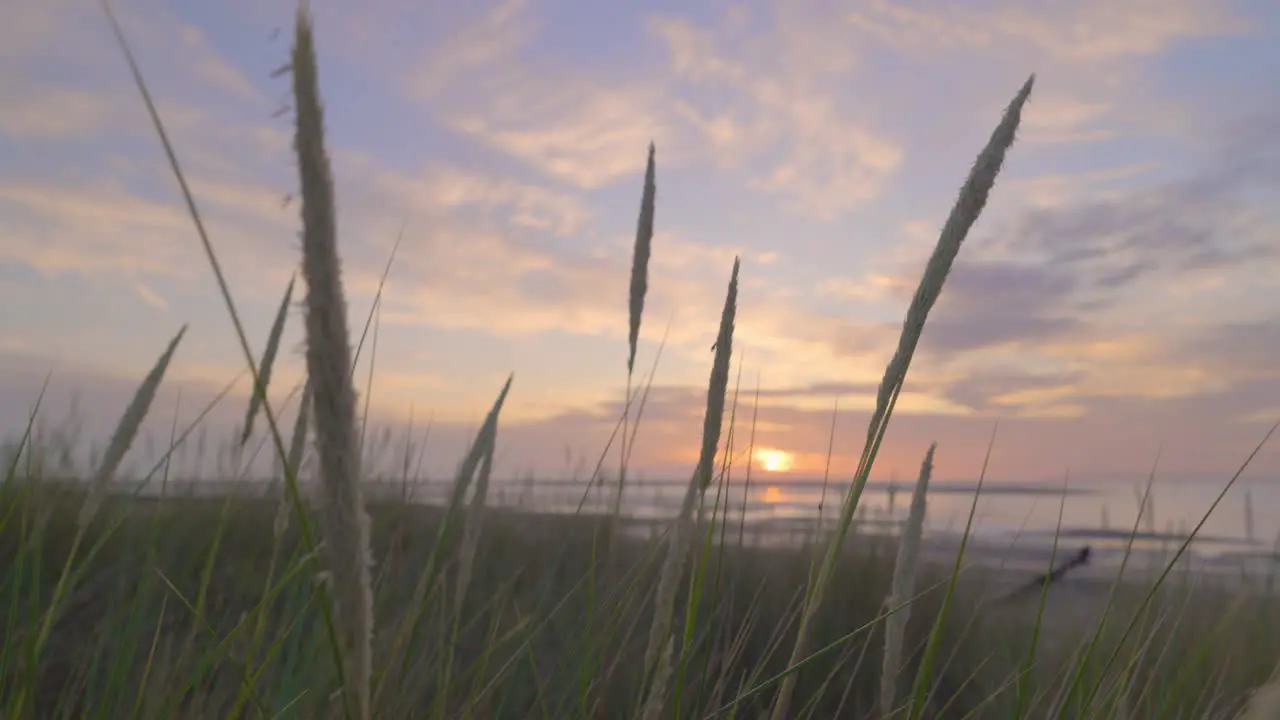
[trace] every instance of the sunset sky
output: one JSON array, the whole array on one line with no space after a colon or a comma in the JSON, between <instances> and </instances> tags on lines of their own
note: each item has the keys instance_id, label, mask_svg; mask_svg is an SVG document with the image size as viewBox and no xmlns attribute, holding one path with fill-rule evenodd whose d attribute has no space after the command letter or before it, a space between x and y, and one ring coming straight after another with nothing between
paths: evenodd
<instances>
[{"instance_id":1,"label":"sunset sky","mask_svg":"<svg viewBox=\"0 0 1280 720\"><path fill-rule=\"evenodd\" d=\"M439 1L313 2L351 319L358 333L398 232L404 231L382 310L370 405L383 423L431 425L428 467L448 472L510 371L516 373L500 436L503 471L561 475L577 462L593 464L621 411L627 352L627 282L648 142L657 144L657 215L648 301L637 366L647 372L667 336L634 459L651 476L689 470L696 454L716 326L734 255L743 262L733 373L742 365L739 444L744 446L757 377L761 386L757 445L789 455L768 462L796 476L822 473L837 401L833 470L847 474L856 464L876 386L896 342L904 311L957 190L1008 101L1032 71L1038 77L1017 144L927 327L876 474L912 475L932 439L942 477L974 478L998 418L992 479L1140 475L1156 460L1172 475L1228 477L1280 412L1280 4L1207 0L773 0L629 3L570 0ZM175 413L188 422L244 365L234 333L174 180L98 3L76 0L17 0L0 9L0 431L19 428L48 368L54 368L46 422L63 422L73 393L86 434L104 438L138 382L180 326L190 324L148 428L166 434ZM288 79L272 75L287 60L295 4L278 0L116 0L115 5L183 163L258 353L298 258ZM293 313L276 382L278 401L301 379L301 313ZM244 381L208 421L224 434L241 416L249 386ZM1258 473L1280 469L1280 451L1261 456ZM357 377L366 392L368 347Z\"/></svg>"}]
</instances>

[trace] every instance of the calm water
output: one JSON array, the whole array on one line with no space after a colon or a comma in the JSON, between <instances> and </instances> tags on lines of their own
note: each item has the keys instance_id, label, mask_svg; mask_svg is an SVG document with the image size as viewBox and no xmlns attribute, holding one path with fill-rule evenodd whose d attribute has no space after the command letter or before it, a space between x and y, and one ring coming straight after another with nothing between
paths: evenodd
<instances>
[{"instance_id":1,"label":"calm water","mask_svg":"<svg viewBox=\"0 0 1280 720\"><path fill-rule=\"evenodd\" d=\"M1003 565L1042 569L1046 565L1061 510L1060 554L1068 554L1087 544L1094 550L1093 571L1104 571L1118 563L1138 515L1142 484L1075 482L1065 496L1060 485L989 483L982 488L974 516L972 552ZM1203 518L1204 522L1191 546L1191 562L1201 569L1238 573L1243 567L1252 573L1269 571L1280 522L1280 483L1254 481L1233 486L1213 513L1205 517L1224 482L1157 482L1151 489L1149 509L1138 524L1137 555L1168 558ZM743 519L755 542L785 542L811 535L822 520L827 527L839 512L846 485L831 483L824 492L821 482L767 478L773 482L753 481L749 493L736 481L719 503L726 505L734 527ZM547 512L603 512L612 507L617 486L588 486L582 481L495 482L490 491L489 504ZM935 482L930 489L926 522L927 548L941 557L954 552L956 538L964 529L976 495L973 483ZM629 484L622 502L622 513L645 531L678 513L685 482L648 482ZM869 531L894 531L907 515L912 487L873 481L864 492L858 515L860 526ZM413 502L440 503L448 497L449 483L437 482L409 485L397 482L370 483L368 496L399 497L407 493ZM182 491L210 495L227 491L228 483L201 481L183 486ZM705 497L708 507L717 500L714 486Z\"/></svg>"},{"instance_id":2,"label":"calm water","mask_svg":"<svg viewBox=\"0 0 1280 720\"><path fill-rule=\"evenodd\" d=\"M1072 532L1109 530L1128 534L1134 527L1143 486L1118 484L1076 485L1064 496L1059 485L1039 484L990 484L982 487L974 519L974 532L985 537L1018 534L1040 535L1054 532L1061 510L1063 530ZM1199 530L1200 538L1229 544L1253 542L1269 550L1280 528L1280 484L1256 482L1234 486ZM747 495L741 485L728 489L729 513L739 517L745 507L748 522L774 520L817 520L820 515L829 518L837 514L847 486L832 484L824 491L820 482L792 481L766 483L754 481ZM1161 482L1156 480L1138 530L1165 533L1187 532L1202 520L1222 488L1222 484ZM926 526L932 532L962 531L973 506L976 488L972 483L936 483L930 488ZM575 509L584 496L583 483L541 482L534 485L504 484L496 492L501 504L519 504L522 499L545 509ZM622 513L638 518L665 518L675 514L685 489L681 483L649 483L628 486ZM906 518L912 487L875 482L868 484L859 503L861 516L868 521L889 521ZM611 502L616 488L607 487L587 493L586 507L596 509ZM707 504L715 502L715 489L708 490ZM1252 513L1246 512L1246 496L1252 506Z\"/></svg>"},{"instance_id":3,"label":"calm water","mask_svg":"<svg viewBox=\"0 0 1280 720\"><path fill-rule=\"evenodd\" d=\"M1059 558L1088 545L1093 551L1093 561L1077 575L1113 573L1122 560L1136 523L1143 484L1076 484L1065 496L1059 484L986 484L978 496L970 550L975 561L1041 573L1050 559L1060 511ZM1272 571L1274 543L1280 530L1280 484L1256 482L1234 486L1206 519L1206 515L1224 484L1156 481L1148 497L1148 508L1138 524L1127 573L1163 568L1193 529L1204 520L1183 562L1203 572L1255 575ZM744 518L758 537L783 542L811 534L822 518L829 528L839 512L846 485L829 485L824 493L821 482L794 481L754 483L744 499L744 487L730 487L727 504L733 524ZM941 561L953 557L975 501L975 484L938 482L930 488L926 520L927 550ZM584 493L583 483L546 483L522 486L503 485L495 494L495 503L573 513L581 502L585 510L596 511L610 507L617 488L607 487ZM864 529L893 532L907 516L912 487L871 482L863 493L858 518ZM685 485L673 482L628 486L622 513L638 520L665 520L677 514ZM714 489L705 500L709 504L716 502Z\"/></svg>"}]
</instances>

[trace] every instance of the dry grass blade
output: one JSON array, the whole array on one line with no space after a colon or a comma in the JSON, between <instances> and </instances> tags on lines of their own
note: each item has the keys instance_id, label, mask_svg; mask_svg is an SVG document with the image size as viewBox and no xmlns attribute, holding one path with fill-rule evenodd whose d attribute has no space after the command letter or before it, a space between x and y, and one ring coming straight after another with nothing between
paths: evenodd
<instances>
[{"instance_id":1,"label":"dry grass blade","mask_svg":"<svg viewBox=\"0 0 1280 720\"><path fill-rule=\"evenodd\" d=\"M750 435L748 443L746 470L743 488L741 512L739 530L738 545L740 549L745 547L745 536L746 520L751 488L752 471L754 464L755 450L761 391L761 377L758 372L752 414Z\"/></svg>"},{"instance_id":2,"label":"dry grass blade","mask_svg":"<svg viewBox=\"0 0 1280 720\"><path fill-rule=\"evenodd\" d=\"M335 199L329 160L324 146L322 109L319 96L315 51L310 19L306 9L299 9L292 65L297 125L295 142L301 186L303 231L303 271L308 287L306 302L307 368L312 397L324 533L332 593L343 650L344 705L364 720L371 718L370 697L373 622L368 520L361 500L355 394L351 377L352 360L337 244Z\"/></svg>"},{"instance_id":3,"label":"dry grass blade","mask_svg":"<svg viewBox=\"0 0 1280 720\"><path fill-rule=\"evenodd\" d=\"M513 379L513 375L508 378L480 429L469 453L462 465L455 483L454 501L450 508L455 510L461 503L470 484L474 478L476 486L468 512L460 556L460 571L457 591L459 608L471 574L471 566L478 545L484 508L486 502L497 436L498 420Z\"/></svg>"},{"instance_id":4,"label":"dry grass blade","mask_svg":"<svg viewBox=\"0 0 1280 720\"><path fill-rule=\"evenodd\" d=\"M305 442L308 430L308 421L311 414L312 392L312 385L308 381L304 386L298 409L298 416L296 420L287 458L287 464L290 472L297 474L300 470L305 451Z\"/></svg>"},{"instance_id":5,"label":"dry grass blade","mask_svg":"<svg viewBox=\"0 0 1280 720\"><path fill-rule=\"evenodd\" d=\"M382 273L367 317L353 357L353 371L360 358L363 347L375 319L375 315L380 308L383 294L390 271L393 265L404 235L404 227L402 226L394 243Z\"/></svg>"},{"instance_id":6,"label":"dry grass blade","mask_svg":"<svg viewBox=\"0 0 1280 720\"><path fill-rule=\"evenodd\" d=\"M1004 117L975 163L944 226L907 313L897 349L887 368L879 388L875 409L868 428L866 442L854 481L850 484L835 531L830 539L824 561L810 590L789 663L793 667L803 660L808 651L810 626L822 601L853 519L855 511L877 450L921 335L928 315L940 294L951 267L968 232L984 208L1008 149L1014 141L1023 106L1030 95L1036 77L1031 75L1006 110ZM795 673L788 676L779 691L772 713L773 720L784 720L789 717L790 699L796 683Z\"/></svg>"},{"instance_id":7,"label":"dry grass blade","mask_svg":"<svg viewBox=\"0 0 1280 720\"><path fill-rule=\"evenodd\" d=\"M247 411L240 441L242 447L246 444L252 433L254 422L266 396L274 364L286 321L296 279L296 274L290 280L269 334L267 344L260 362L258 381L252 394Z\"/></svg>"},{"instance_id":8,"label":"dry grass blade","mask_svg":"<svg viewBox=\"0 0 1280 720\"><path fill-rule=\"evenodd\" d=\"M697 499L710 483L722 428L725 398L727 392L735 318L739 267L739 259L735 258L720 325L708 390L702 447L698 464L688 486L680 511L668 539L668 552L659 581L645 659L646 670L652 677L644 707L644 718L654 720L661 717L666 702L665 693L672 667L673 639L671 630L677 592L692 530L692 515Z\"/></svg>"},{"instance_id":9,"label":"dry grass blade","mask_svg":"<svg viewBox=\"0 0 1280 720\"><path fill-rule=\"evenodd\" d=\"M629 291L629 351L627 365L627 379L622 421L622 432L619 455L620 459L619 476L613 511L615 522L620 515L627 476L628 455L628 438L634 366L648 285L648 266L650 258L654 223L656 193L655 176L655 145L650 143L636 237L634 245Z\"/></svg>"},{"instance_id":10,"label":"dry grass blade","mask_svg":"<svg viewBox=\"0 0 1280 720\"><path fill-rule=\"evenodd\" d=\"M455 603L458 613L460 613L469 587L484 521L485 506L492 470L493 459L496 447L496 423L485 436L483 444L484 449L476 483L476 489L472 499L467 518L459 558L459 573L457 583Z\"/></svg>"},{"instance_id":11,"label":"dry grass blade","mask_svg":"<svg viewBox=\"0 0 1280 720\"><path fill-rule=\"evenodd\" d=\"M305 455L307 434L309 429L309 422L312 400L312 389L309 381L304 383L302 394L298 406L298 414L293 430L289 446L282 470L281 483L287 483L287 478L293 477L297 483L301 483L301 469ZM279 497L281 501L281 511L284 512L288 506L289 493L282 491L286 488L280 488Z\"/></svg>"},{"instance_id":12,"label":"dry grass blade","mask_svg":"<svg viewBox=\"0 0 1280 720\"><path fill-rule=\"evenodd\" d=\"M655 147L651 142L649 151L641 206L634 249L629 292L629 341L628 374L633 372L641 323L648 284L648 269L654 225L656 188L655 183Z\"/></svg>"},{"instance_id":13,"label":"dry grass blade","mask_svg":"<svg viewBox=\"0 0 1280 720\"><path fill-rule=\"evenodd\" d=\"M139 429L147 414L174 354L187 329L185 324L170 342L165 351L139 386L129 405L118 422L94 477L93 486L82 507L79 522L81 526L87 525L92 519L105 496L107 488L136 437Z\"/></svg>"},{"instance_id":14,"label":"dry grass blade","mask_svg":"<svg viewBox=\"0 0 1280 720\"><path fill-rule=\"evenodd\" d=\"M905 604L914 595L915 575L927 504L927 492L937 443L932 443L922 464L919 478L914 492L906 525L903 531L896 557L889 596L885 603L886 610L897 607L903 608L887 618L885 629L885 643L881 677L881 706L883 717L890 718L897 706L897 679L901 669L902 653L907 625L910 615L910 606Z\"/></svg>"},{"instance_id":15,"label":"dry grass blade","mask_svg":"<svg viewBox=\"0 0 1280 720\"><path fill-rule=\"evenodd\" d=\"M494 404L487 415L458 471L451 501L451 509L460 506L471 483L475 477L477 470L483 461L488 443L496 436L497 422L514 378L513 374L509 375Z\"/></svg>"},{"instance_id":16,"label":"dry grass blade","mask_svg":"<svg viewBox=\"0 0 1280 720\"><path fill-rule=\"evenodd\" d=\"M427 599L433 591L446 546L454 536L457 517L470 484L478 469L485 462L487 442L486 438L495 437L498 418L515 376L509 375L494 404L483 422L469 451L459 467L450 499L443 518L436 531L435 543L413 591L412 611L404 618L388 655L395 663L401 659L404 648L416 637L427 610ZM408 663L403 663L397 668L396 689L403 687L409 667ZM385 667L379 679L378 694L382 693L387 687L385 683L391 678Z\"/></svg>"},{"instance_id":17,"label":"dry grass blade","mask_svg":"<svg viewBox=\"0 0 1280 720\"><path fill-rule=\"evenodd\" d=\"M47 392L52 375L52 371L48 371L42 383L41 388L27 415L22 434L18 441L8 448L9 452L7 467L3 478L0 482L0 491L5 490L9 483L16 481L19 477L18 471L24 457L31 452L31 443L36 426L36 421Z\"/></svg>"},{"instance_id":18,"label":"dry grass blade","mask_svg":"<svg viewBox=\"0 0 1280 720\"><path fill-rule=\"evenodd\" d=\"M728 386L736 312L736 302L738 290L739 259L735 257L733 268L715 346L716 350L709 382L701 450L698 467L700 488L704 490L709 486L714 472L714 465L718 450L718 445L722 429L725 399Z\"/></svg>"},{"instance_id":19,"label":"dry grass blade","mask_svg":"<svg viewBox=\"0 0 1280 720\"><path fill-rule=\"evenodd\" d=\"M311 386L307 381L304 385L298 408L298 416L295 423L287 455L282 470L282 478L292 477L300 481L300 471L305 452L305 445L308 429L308 420L311 402ZM281 486L277 485L273 494L279 501L274 527L275 538L279 539L287 529L291 510L288 493Z\"/></svg>"},{"instance_id":20,"label":"dry grass blade","mask_svg":"<svg viewBox=\"0 0 1280 720\"><path fill-rule=\"evenodd\" d=\"M93 480L93 484L79 512L76 530L60 574L46 608L31 651L33 659L39 657L56 621L62 600L69 587L73 562L86 535L88 527L106 496L109 484L136 436L139 429L148 412L169 364L186 330L185 324L170 342L166 350L140 385L118 424ZM26 700L25 690L20 690L14 706L22 708Z\"/></svg>"}]
</instances>

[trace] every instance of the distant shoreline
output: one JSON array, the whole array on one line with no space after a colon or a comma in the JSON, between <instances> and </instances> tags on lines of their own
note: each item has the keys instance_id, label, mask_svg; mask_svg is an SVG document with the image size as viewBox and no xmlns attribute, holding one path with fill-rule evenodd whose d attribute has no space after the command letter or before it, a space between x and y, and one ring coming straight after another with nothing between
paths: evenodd
<instances>
[{"instance_id":1,"label":"distant shoreline","mask_svg":"<svg viewBox=\"0 0 1280 720\"><path fill-rule=\"evenodd\" d=\"M1051 551L1054 531L1042 528L994 528L978 526L969 541L968 556L989 565L1010 564L1042 571ZM519 481L495 482L490 489L493 509L552 516L572 514L583 495L596 496L597 489L589 489L584 481L537 481L532 485ZM1064 528L1057 534L1060 553L1067 553L1087 543L1102 551L1096 564L1098 571L1111 572L1111 557L1132 538L1134 555L1159 554L1182 544L1186 536L1175 533L1077 526ZM1197 569L1215 574L1230 573L1256 575L1279 564L1267 545L1244 538L1198 533L1190 551ZM769 545L799 544L818 524L804 503L753 503L749 507L744 530ZM274 485L268 481L246 479L241 481L207 480L168 482L168 491L176 497L218 497L230 489L249 490L248 496L262 496ZM373 502L395 502L401 499L401 492L409 490L412 504L424 507L439 506L441 498L435 496L449 485L443 482L409 486L373 481L367 499ZM624 520L637 534L647 534L663 527L674 515L663 502L655 506L647 497ZM960 535L951 528L928 532L926 553L937 556L948 553L952 559ZM859 519L864 535L893 536L900 518L873 513ZM1048 495L1062 494L1062 488L984 484L982 493ZM977 486L942 483L930 489L932 493L970 493ZM675 489L676 481L650 481L632 486L632 491ZM155 479L137 497L141 500L157 500L163 483ZM518 494L532 490L535 497L539 488L556 497L539 499L529 508ZM741 522L741 500L730 500L730 526L736 528ZM838 506L843 487L827 484L829 509ZM133 482L116 482L113 495L130 496ZM868 483L869 491L890 490L889 483ZM582 514L600 514L589 498ZM789 489L804 489L804 481L787 481ZM822 523L829 528L835 513L829 512ZM1087 495L1089 490L1067 491L1068 495ZM908 496L909 489L897 484L896 488ZM1080 575L1094 573L1091 567Z\"/></svg>"}]
</instances>

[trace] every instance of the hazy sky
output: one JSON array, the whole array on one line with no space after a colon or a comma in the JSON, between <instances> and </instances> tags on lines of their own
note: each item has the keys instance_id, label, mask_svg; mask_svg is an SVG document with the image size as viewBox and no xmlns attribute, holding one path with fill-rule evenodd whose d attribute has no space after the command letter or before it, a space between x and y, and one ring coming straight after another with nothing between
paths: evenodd
<instances>
[{"instance_id":1,"label":"hazy sky","mask_svg":"<svg viewBox=\"0 0 1280 720\"><path fill-rule=\"evenodd\" d=\"M929 323L876 474L912 474L931 439L944 477L974 477L996 419L1000 421L991 477L1039 478L1144 472L1158 455L1167 471L1224 478L1280 414L1280 192L1280 4L1202 0L775 0L629 3L556 0L315 2L321 82L338 190L340 240L353 325L360 329L398 231L405 235L385 292L371 396L374 413L389 422L433 420L428 466L448 470L509 372L516 374L501 433L503 468L554 473L599 453L620 411L625 379L628 273L648 142L658 146L657 229L638 367L647 371L667 337L635 456L652 473L689 469L695 456L714 335L734 254L743 258L734 370L742 364L741 447L758 377L762 388L756 444L796 454L796 473L822 472L834 403L839 403L832 467L847 474L860 451L872 398L921 270L962 179L1010 98L1032 71L1038 78L1018 142ZM55 366L47 422L66 416L72 391L87 433L101 437L170 336L190 323L150 427L167 431L175 410L187 422L244 364L211 272L124 62L96 2L19 0L0 8L0 419L7 430L20 424L48 367ZM288 77L272 77L289 54L293 2L117 0L115 4L184 164L257 353L276 307L298 258ZM301 314L294 312L276 385L278 401L300 378ZM244 381L209 421L222 433L244 410ZM1280 452L1265 453L1258 468L1280 468ZM367 390L367 347L359 382Z\"/></svg>"}]
</instances>

